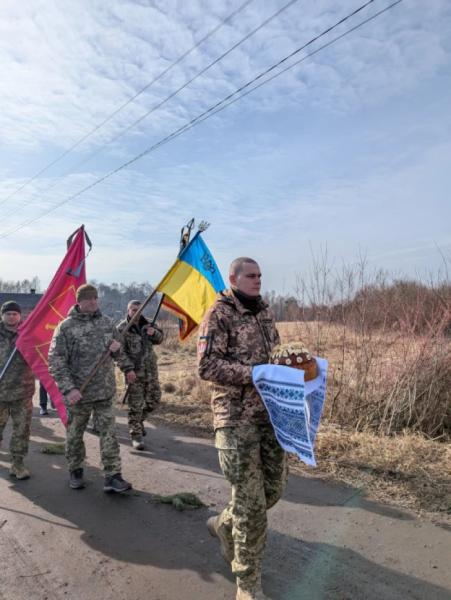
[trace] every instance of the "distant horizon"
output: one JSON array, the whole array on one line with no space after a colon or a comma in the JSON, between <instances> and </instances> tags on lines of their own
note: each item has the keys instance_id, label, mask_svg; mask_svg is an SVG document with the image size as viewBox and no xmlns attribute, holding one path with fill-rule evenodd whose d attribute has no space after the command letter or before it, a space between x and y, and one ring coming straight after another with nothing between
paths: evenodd
<instances>
[{"instance_id":1,"label":"distant horizon","mask_svg":"<svg viewBox=\"0 0 451 600\"><path fill-rule=\"evenodd\" d=\"M439 287L443 285L451 285L451 281L447 265L444 264L434 272L430 271L413 275L407 275L400 272L392 272L382 269L372 269L365 267L361 271L356 265L353 269L352 264L342 266L335 271L327 269L328 273L326 281L330 284L337 282L343 282L346 278L343 272L353 270L355 278L362 277L361 287L355 286L355 291L367 286L384 283L390 285L401 282L415 283L429 287ZM298 299L296 295L299 291L299 281L307 286L311 286L315 275L313 266L305 278L299 276L291 289L281 290L274 288L268 288L264 286L264 268L263 273L262 295L273 293L282 297L293 297ZM5 284L19 284L27 280L31 283L34 278L38 278L38 286L34 288L37 295L45 293L54 273L45 280L35 273L30 277L7 279L0 276L0 294L11 293L2 289ZM118 286L130 287L134 286L149 286L153 288L159 281L153 282L144 280L116 281L104 281L90 276L87 268L87 281L95 285L105 285L109 287ZM227 276L227 270L221 273L228 288L230 286ZM29 294L33 292L10 292ZM55 264L55 273L58 266Z\"/></svg>"}]
</instances>

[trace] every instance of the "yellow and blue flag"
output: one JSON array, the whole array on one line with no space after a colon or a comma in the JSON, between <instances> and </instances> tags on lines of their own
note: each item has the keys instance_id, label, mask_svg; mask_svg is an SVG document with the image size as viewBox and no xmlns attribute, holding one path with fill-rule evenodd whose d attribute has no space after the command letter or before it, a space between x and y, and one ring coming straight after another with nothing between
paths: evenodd
<instances>
[{"instance_id":1,"label":"yellow and blue flag","mask_svg":"<svg viewBox=\"0 0 451 600\"><path fill-rule=\"evenodd\" d=\"M213 303L217 294L226 288L220 272L213 257L198 231L189 244L182 250L174 264L156 288L158 292L164 293L163 306L177 316L180 321L180 328L179 333L182 340L187 338L200 323L204 315Z\"/></svg>"}]
</instances>

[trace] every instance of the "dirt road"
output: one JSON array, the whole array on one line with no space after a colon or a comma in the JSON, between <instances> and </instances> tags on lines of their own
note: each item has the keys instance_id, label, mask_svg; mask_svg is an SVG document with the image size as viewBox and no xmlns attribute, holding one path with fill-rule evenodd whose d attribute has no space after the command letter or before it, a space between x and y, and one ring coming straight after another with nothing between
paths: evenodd
<instances>
[{"instance_id":1,"label":"dirt road","mask_svg":"<svg viewBox=\"0 0 451 600\"><path fill-rule=\"evenodd\" d=\"M88 600L209 600L234 598L234 584L227 566L221 559L216 542L207 533L204 521L227 501L228 487L219 470L216 453L210 441L191 437L186 432L159 425L149 430L149 451L142 453L131 451L123 412L117 415L124 476L134 484L134 491L128 497L107 495L102 492L102 474L99 468L98 438L87 434L88 462L87 473L88 485L85 490L73 491L68 488L65 456L42 454L42 447L51 442L63 442L63 428L57 419L33 417L32 442L28 463L34 476L28 481L16 482L8 478L7 430L0 457L0 599L5 600L57 600L70 598ZM451 531L398 510L367 501L357 489L331 485L319 480L292 475L284 498L270 513L268 542L265 565L264 586L270 598L279 600L369 600L451 599ZM207 506L203 509L181 512L153 501L153 494L171 494L181 491L195 492Z\"/></svg>"}]
</instances>

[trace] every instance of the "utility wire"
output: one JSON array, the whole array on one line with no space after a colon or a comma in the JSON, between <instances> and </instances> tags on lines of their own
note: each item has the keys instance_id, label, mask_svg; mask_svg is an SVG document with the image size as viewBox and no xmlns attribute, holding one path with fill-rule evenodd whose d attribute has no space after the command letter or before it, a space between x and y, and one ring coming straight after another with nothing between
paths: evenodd
<instances>
[{"instance_id":1,"label":"utility wire","mask_svg":"<svg viewBox=\"0 0 451 600\"><path fill-rule=\"evenodd\" d=\"M135 158L128 162L123 166L119 167L119 171L126 166L162 145L174 137L176 137L181 134L184 130L192 127L194 122L205 116L205 114L216 110L221 104L226 102L235 95L240 93L243 90L272 70L276 68L281 64L313 43L318 39L331 31L356 14L361 11L374 2L374 0L369 0L369 1L321 33L280 61L237 90L236 90L202 114L197 117L193 120L185 124L181 128L170 134L162 140L143 152ZM230 52L251 35L253 35L251 31L241 42L237 43L228 51L205 68L203 72L215 64L228 53ZM262 23L254 32L264 26L269 21L294 2L290 2L271 17ZM6 218L20 211L21 208L14 207L11 211L2 216ZM177 89L176 91L151 110L148 114L162 105L167 100L177 93ZM178 89L182 89L196 78L196 76ZM48 191L59 183L58 180L53 186L44 191ZM114 171L110 174L106 174L105 178L113 174L118 171ZM87 161L83 160L82 164ZM89 189L89 185L88 187L83 190ZM88 158L88 160L93 157L92 156ZM203 73L200 71L199 75Z\"/></svg>"},{"instance_id":2,"label":"utility wire","mask_svg":"<svg viewBox=\"0 0 451 600\"><path fill-rule=\"evenodd\" d=\"M173 139L231 105L270 81L276 78L322 50L330 46L388 11L403 1L397 0L331 40L262 82L238 96L234 97L269 73L315 41L319 39L352 17L374 1L370 0L366 3L314 38L270 67L228 96L161 140L133 158L52 207L41 214L20 224L15 228L0 235L0 239L6 238L29 224L33 223L107 179Z\"/></svg>"},{"instance_id":3,"label":"utility wire","mask_svg":"<svg viewBox=\"0 0 451 600\"><path fill-rule=\"evenodd\" d=\"M211 37L220 29L253 2L253 0L247 0L223 20L189 49L185 52L158 75L102 121L51 162L36 173L19 187L0 202L0 206L4 204L38 177L60 161L81 144L111 120L138 97L152 86L181 62L190 54Z\"/></svg>"},{"instance_id":4,"label":"utility wire","mask_svg":"<svg viewBox=\"0 0 451 600\"><path fill-rule=\"evenodd\" d=\"M328 42L320 46L316 49L279 71L245 92L231 99L234 96L238 94L250 85L260 79L260 75L251 82L241 87L228 97L230 99L225 98L215 105L194 119L179 130L169 136L161 143L166 143L176 137L214 115L220 112L232 104L243 98L284 73L298 65L319 52L333 44L389 10L403 1L397 0L361 22ZM272 67L264 73L266 74L272 70ZM158 145L162 145L159 141Z\"/></svg>"},{"instance_id":5,"label":"utility wire","mask_svg":"<svg viewBox=\"0 0 451 600\"><path fill-rule=\"evenodd\" d=\"M184 89L231 53L290 7L299 0L290 0L286 4L252 30L236 43L187 81L165 98L103 145L86 158L72 167L70 171L66 172L63 177L67 176L75 169L77 169L91 160L101 152L109 145L116 141L138 124L173 98ZM1 217L4 219L18 212L25 206L33 203L33 199L23 202L20 207L15 206L8 212ZM55 183L44 189L35 192L44 193L59 185L60 181L58 179Z\"/></svg>"}]
</instances>

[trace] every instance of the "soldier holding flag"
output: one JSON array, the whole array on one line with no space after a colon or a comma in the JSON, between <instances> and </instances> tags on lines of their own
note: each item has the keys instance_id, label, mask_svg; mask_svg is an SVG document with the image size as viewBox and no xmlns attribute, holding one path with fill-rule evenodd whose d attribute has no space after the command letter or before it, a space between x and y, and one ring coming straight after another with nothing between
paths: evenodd
<instances>
[{"instance_id":1,"label":"soldier holding flag","mask_svg":"<svg viewBox=\"0 0 451 600\"><path fill-rule=\"evenodd\" d=\"M77 304L70 310L67 318L60 323L54 334L49 351L49 371L64 396L68 415L66 447L66 453L70 474L69 486L73 489L84 488L83 471L83 464L85 457L85 448L83 437L92 411L97 418L100 436L101 459L105 473L104 491L121 493L131 489L131 485L122 478L119 446L115 432L114 399L116 387L113 359L127 375L128 383L134 382L133 364L121 350L120 335L109 318L100 313L97 288L85 283L77 289L76 296ZM104 353L106 347L109 351L109 355L99 366L87 385L85 383L97 361Z\"/></svg>"},{"instance_id":2,"label":"soldier holding flag","mask_svg":"<svg viewBox=\"0 0 451 600\"><path fill-rule=\"evenodd\" d=\"M143 315L130 327L126 330L127 326L142 304L140 300L133 300L128 303L126 318L118 326L118 330L124 333L124 351L133 363L136 379L134 383L129 384L128 393L128 424L133 448L144 451L144 445L142 438L145 433L144 421L160 401L161 393L158 375L157 357L152 345L162 344L164 332L153 323L150 323Z\"/></svg>"},{"instance_id":3,"label":"soldier holding flag","mask_svg":"<svg viewBox=\"0 0 451 600\"><path fill-rule=\"evenodd\" d=\"M10 475L20 480L29 478L30 474L28 470L24 465L24 459L28 451L32 410L32 399L35 389L35 381L32 371L15 347L18 334L18 329L21 319L21 307L16 302L10 301L4 303L1 308L0 337L0 371L3 375L0 384L0 441L1 443L4 427L11 416L13 428L10 444L11 462Z\"/></svg>"}]
</instances>

